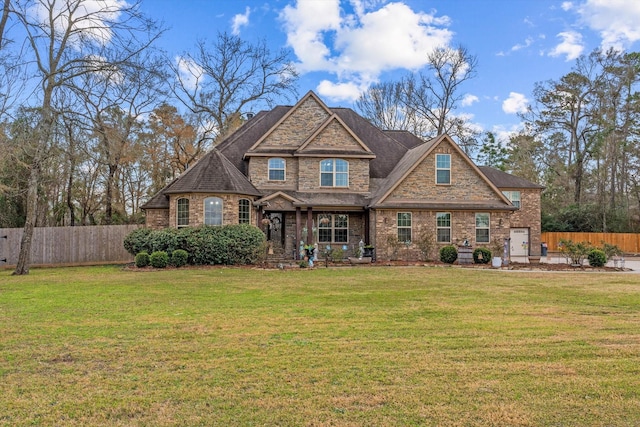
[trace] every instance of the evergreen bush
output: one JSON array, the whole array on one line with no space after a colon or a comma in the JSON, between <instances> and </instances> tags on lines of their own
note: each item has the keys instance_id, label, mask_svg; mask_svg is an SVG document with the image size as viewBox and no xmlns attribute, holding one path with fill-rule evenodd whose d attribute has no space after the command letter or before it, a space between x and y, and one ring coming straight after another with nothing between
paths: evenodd
<instances>
[{"instance_id":1,"label":"evergreen bush","mask_svg":"<svg viewBox=\"0 0 640 427\"><path fill-rule=\"evenodd\" d=\"M150 265L155 268L164 268L168 265L169 257L166 251L154 251L150 256Z\"/></svg>"},{"instance_id":2,"label":"evergreen bush","mask_svg":"<svg viewBox=\"0 0 640 427\"><path fill-rule=\"evenodd\" d=\"M263 232L255 226L247 224L234 224L236 225L187 227L178 229L168 228L160 230L140 229L135 230L125 238L125 249L134 255L143 251L150 253L158 251L165 251L170 258L175 250L183 250L187 252L187 263L202 265L211 264L257 264L265 255L265 237Z\"/></svg>"},{"instance_id":3,"label":"evergreen bush","mask_svg":"<svg viewBox=\"0 0 640 427\"><path fill-rule=\"evenodd\" d=\"M174 250L171 256L171 264L176 267L181 267L187 264L188 260L188 254L185 250L179 249L175 250Z\"/></svg>"},{"instance_id":4,"label":"evergreen bush","mask_svg":"<svg viewBox=\"0 0 640 427\"><path fill-rule=\"evenodd\" d=\"M594 249L589 252L587 257L589 265L593 267L602 267L606 264L607 260L606 253L602 250L598 249Z\"/></svg>"},{"instance_id":5,"label":"evergreen bush","mask_svg":"<svg viewBox=\"0 0 640 427\"><path fill-rule=\"evenodd\" d=\"M482 247L479 247L474 250L472 254L474 263L479 264L487 264L491 260L492 254L490 250L486 248ZM482 255L480 258L480 254Z\"/></svg>"},{"instance_id":6,"label":"evergreen bush","mask_svg":"<svg viewBox=\"0 0 640 427\"><path fill-rule=\"evenodd\" d=\"M150 261L150 259L149 255L146 251L142 251L142 252L137 253L135 257L135 263L136 267L141 268L143 268L149 265Z\"/></svg>"},{"instance_id":7,"label":"evergreen bush","mask_svg":"<svg viewBox=\"0 0 640 427\"><path fill-rule=\"evenodd\" d=\"M445 263L450 264L452 264L457 260L458 256L457 250L455 246L451 245L447 245L442 247L439 252L440 260Z\"/></svg>"},{"instance_id":8,"label":"evergreen bush","mask_svg":"<svg viewBox=\"0 0 640 427\"><path fill-rule=\"evenodd\" d=\"M148 237L152 230L148 228L139 228L134 230L126 236L123 243L124 247L127 252L133 256L135 256L139 253L145 251L148 253L149 249L148 244Z\"/></svg>"}]
</instances>

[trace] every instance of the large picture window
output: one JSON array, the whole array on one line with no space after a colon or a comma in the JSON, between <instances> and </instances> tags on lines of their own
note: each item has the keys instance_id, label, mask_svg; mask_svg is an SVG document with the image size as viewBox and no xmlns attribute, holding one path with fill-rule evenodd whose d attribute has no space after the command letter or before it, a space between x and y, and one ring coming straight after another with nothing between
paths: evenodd
<instances>
[{"instance_id":1,"label":"large picture window","mask_svg":"<svg viewBox=\"0 0 640 427\"><path fill-rule=\"evenodd\" d=\"M348 243L348 215L344 214L323 214L318 216L318 242L323 243Z\"/></svg>"},{"instance_id":2,"label":"large picture window","mask_svg":"<svg viewBox=\"0 0 640 427\"><path fill-rule=\"evenodd\" d=\"M320 162L320 185L323 187L348 187L349 179L349 166L348 162L342 159L325 159Z\"/></svg>"},{"instance_id":3,"label":"large picture window","mask_svg":"<svg viewBox=\"0 0 640 427\"><path fill-rule=\"evenodd\" d=\"M397 233L398 241L403 242L411 242L412 238L412 214L405 212L401 212L397 214Z\"/></svg>"},{"instance_id":4,"label":"large picture window","mask_svg":"<svg viewBox=\"0 0 640 427\"><path fill-rule=\"evenodd\" d=\"M436 154L436 184L451 184L451 154Z\"/></svg>"},{"instance_id":5,"label":"large picture window","mask_svg":"<svg viewBox=\"0 0 640 427\"><path fill-rule=\"evenodd\" d=\"M238 220L239 224L249 224L250 222L250 201L246 199L241 199L239 200L238 211Z\"/></svg>"},{"instance_id":6,"label":"large picture window","mask_svg":"<svg viewBox=\"0 0 640 427\"><path fill-rule=\"evenodd\" d=\"M205 225L222 225L223 215L223 202L221 198L215 197L209 197L204 200L204 221Z\"/></svg>"},{"instance_id":7,"label":"large picture window","mask_svg":"<svg viewBox=\"0 0 640 427\"><path fill-rule=\"evenodd\" d=\"M284 181L286 176L286 163L284 159L280 158L271 158L268 162L268 179L272 181Z\"/></svg>"},{"instance_id":8,"label":"large picture window","mask_svg":"<svg viewBox=\"0 0 640 427\"><path fill-rule=\"evenodd\" d=\"M189 225L189 199L183 198L177 199L177 227L184 227Z\"/></svg>"},{"instance_id":9,"label":"large picture window","mask_svg":"<svg viewBox=\"0 0 640 427\"><path fill-rule=\"evenodd\" d=\"M489 234L490 226L490 213L476 213L475 216L476 240L476 243L490 243L490 232Z\"/></svg>"},{"instance_id":10,"label":"large picture window","mask_svg":"<svg viewBox=\"0 0 640 427\"><path fill-rule=\"evenodd\" d=\"M451 243L451 213L436 213L436 225L437 243Z\"/></svg>"}]
</instances>

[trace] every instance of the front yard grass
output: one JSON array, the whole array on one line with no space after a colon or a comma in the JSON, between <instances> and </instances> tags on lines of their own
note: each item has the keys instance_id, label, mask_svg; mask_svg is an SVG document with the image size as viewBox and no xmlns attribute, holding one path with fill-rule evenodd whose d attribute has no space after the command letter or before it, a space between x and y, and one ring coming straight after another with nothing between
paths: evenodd
<instances>
[{"instance_id":1,"label":"front yard grass","mask_svg":"<svg viewBox=\"0 0 640 427\"><path fill-rule=\"evenodd\" d=\"M425 267L294 270L271 270L220 268L134 272L115 267L33 269L29 276L11 277L9 270L0 272L0 425L229 426L279 425L284 426L396 426L400 425L497 426L640 426L640 276L627 274L531 273Z\"/></svg>"}]
</instances>

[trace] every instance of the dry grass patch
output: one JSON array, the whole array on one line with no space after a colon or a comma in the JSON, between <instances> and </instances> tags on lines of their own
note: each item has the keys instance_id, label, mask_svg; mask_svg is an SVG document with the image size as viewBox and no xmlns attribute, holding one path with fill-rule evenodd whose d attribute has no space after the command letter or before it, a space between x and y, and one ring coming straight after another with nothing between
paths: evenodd
<instances>
[{"instance_id":1,"label":"dry grass patch","mask_svg":"<svg viewBox=\"0 0 640 427\"><path fill-rule=\"evenodd\" d=\"M329 269L281 271L232 269L175 270L159 272L127 272L114 267L33 270L29 277L12 277L0 271L0 379L4 387L0 400L0 425L307 425L311 426L474 425L482 426L595 425L640 425L640 282L634 274L505 273L500 271L430 268Z\"/></svg>"}]
</instances>

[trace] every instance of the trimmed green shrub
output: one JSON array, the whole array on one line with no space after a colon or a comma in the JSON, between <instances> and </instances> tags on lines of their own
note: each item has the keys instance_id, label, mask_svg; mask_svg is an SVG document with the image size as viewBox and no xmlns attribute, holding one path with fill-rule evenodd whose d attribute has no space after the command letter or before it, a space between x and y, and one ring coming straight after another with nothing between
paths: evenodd
<instances>
[{"instance_id":1,"label":"trimmed green shrub","mask_svg":"<svg viewBox=\"0 0 640 427\"><path fill-rule=\"evenodd\" d=\"M130 233L126 236L123 243L124 247L127 252L133 256L135 256L139 253L144 251L149 252L148 242L148 238L152 231L151 229L147 228L138 228Z\"/></svg>"},{"instance_id":2,"label":"trimmed green shrub","mask_svg":"<svg viewBox=\"0 0 640 427\"><path fill-rule=\"evenodd\" d=\"M452 264L457 260L458 256L457 250L455 246L451 245L447 245L442 247L439 252L440 260L445 263L450 264Z\"/></svg>"},{"instance_id":3,"label":"trimmed green shrub","mask_svg":"<svg viewBox=\"0 0 640 427\"><path fill-rule=\"evenodd\" d=\"M187 264L188 260L188 254L185 250L179 249L175 250L174 250L171 256L171 264L176 267L181 267Z\"/></svg>"},{"instance_id":4,"label":"trimmed green shrub","mask_svg":"<svg viewBox=\"0 0 640 427\"><path fill-rule=\"evenodd\" d=\"M482 247L479 247L474 250L472 254L474 263L479 264L487 264L491 260L491 256L492 254L490 250L486 248Z\"/></svg>"},{"instance_id":5,"label":"trimmed green shrub","mask_svg":"<svg viewBox=\"0 0 640 427\"><path fill-rule=\"evenodd\" d=\"M180 232L180 229L172 228L167 228L159 230L154 230L148 237L148 248L150 253L158 251L164 251L170 256L175 249L180 249L178 236Z\"/></svg>"},{"instance_id":6,"label":"trimmed green shrub","mask_svg":"<svg viewBox=\"0 0 640 427\"><path fill-rule=\"evenodd\" d=\"M125 239L125 247L128 251L137 250L131 254L136 254L143 251L150 253L158 251L164 251L171 257L175 250L185 250L188 254L187 263L203 265L210 264L256 264L265 257L265 237L263 232L255 226L247 224L237 225L188 227L178 229L168 228L160 230L138 229L128 235Z\"/></svg>"},{"instance_id":7,"label":"trimmed green shrub","mask_svg":"<svg viewBox=\"0 0 640 427\"><path fill-rule=\"evenodd\" d=\"M136 254L135 259L135 263L136 267L141 268L148 266L150 262L150 258L149 254L145 251L143 251Z\"/></svg>"},{"instance_id":8,"label":"trimmed green shrub","mask_svg":"<svg viewBox=\"0 0 640 427\"><path fill-rule=\"evenodd\" d=\"M150 256L150 265L155 268L164 268L168 265L169 257L166 251L154 251Z\"/></svg>"},{"instance_id":9,"label":"trimmed green shrub","mask_svg":"<svg viewBox=\"0 0 640 427\"><path fill-rule=\"evenodd\" d=\"M607 260L606 253L602 250L598 249L594 249L589 252L587 257L589 265L593 267L602 267L606 264Z\"/></svg>"}]
</instances>

